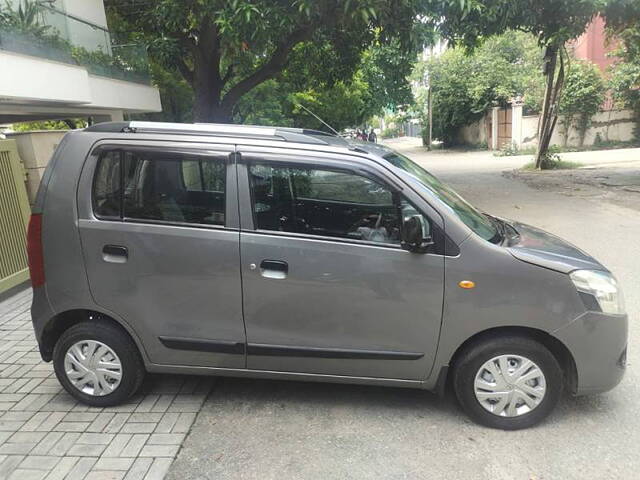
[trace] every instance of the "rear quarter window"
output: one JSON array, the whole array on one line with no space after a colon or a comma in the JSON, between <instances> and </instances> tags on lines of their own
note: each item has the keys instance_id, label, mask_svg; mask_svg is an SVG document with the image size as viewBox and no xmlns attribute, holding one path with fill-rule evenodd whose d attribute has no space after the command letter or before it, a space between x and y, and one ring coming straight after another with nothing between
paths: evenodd
<instances>
[{"instance_id":1,"label":"rear quarter window","mask_svg":"<svg viewBox=\"0 0 640 480\"><path fill-rule=\"evenodd\" d=\"M99 159L94 179L92 197L93 207L95 215L100 218L119 218L121 215L121 172L120 151L112 151L104 154Z\"/></svg>"}]
</instances>

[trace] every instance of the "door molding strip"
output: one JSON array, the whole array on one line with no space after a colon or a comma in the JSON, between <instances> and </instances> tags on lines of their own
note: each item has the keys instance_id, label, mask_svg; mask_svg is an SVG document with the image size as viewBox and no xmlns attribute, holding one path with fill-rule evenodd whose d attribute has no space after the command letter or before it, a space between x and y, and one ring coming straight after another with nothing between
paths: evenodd
<instances>
[{"instance_id":1,"label":"door molding strip","mask_svg":"<svg viewBox=\"0 0 640 480\"><path fill-rule=\"evenodd\" d=\"M243 355L245 352L245 344L241 342L237 342L220 340L209 340L175 337L160 336L158 338L165 347L172 349L198 351L215 353L238 354Z\"/></svg>"},{"instance_id":2,"label":"door molding strip","mask_svg":"<svg viewBox=\"0 0 640 480\"><path fill-rule=\"evenodd\" d=\"M246 352L250 355L274 356L309 357L322 358L345 359L375 359L398 360L416 360L423 357L425 353L409 352L368 350L332 348L326 348L264 344L258 344L248 343Z\"/></svg>"},{"instance_id":3,"label":"door molding strip","mask_svg":"<svg viewBox=\"0 0 640 480\"><path fill-rule=\"evenodd\" d=\"M424 353L412 352L386 351L353 349L329 348L250 343L246 344L239 342L216 340L209 340L162 336L158 339L166 347L172 349L198 351L215 353L244 354L262 356L305 357L339 359L370 359L393 360L417 360L424 357Z\"/></svg>"}]
</instances>

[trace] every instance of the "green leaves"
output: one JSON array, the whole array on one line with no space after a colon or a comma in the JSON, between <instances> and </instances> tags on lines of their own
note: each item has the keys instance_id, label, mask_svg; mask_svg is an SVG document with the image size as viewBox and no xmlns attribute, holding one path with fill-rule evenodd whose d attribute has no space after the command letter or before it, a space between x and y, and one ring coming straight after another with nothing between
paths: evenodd
<instances>
[{"instance_id":1,"label":"green leaves","mask_svg":"<svg viewBox=\"0 0 640 480\"><path fill-rule=\"evenodd\" d=\"M462 47L450 49L440 56L419 64L414 75L414 80L430 79L432 91L434 135L446 143L451 144L456 142L457 133L460 128L476 120L494 104L507 104L514 96L526 94L531 88L542 84L542 78L540 74L541 52L534 37L528 34L510 31L502 35L490 38L470 53ZM422 91L418 98L422 111L426 110L426 91Z\"/></svg>"},{"instance_id":2,"label":"green leaves","mask_svg":"<svg viewBox=\"0 0 640 480\"><path fill-rule=\"evenodd\" d=\"M579 114L589 118L599 111L600 107L603 103L606 90L604 80L597 66L587 61L574 60L570 64L563 88L563 94L560 103L560 113Z\"/></svg>"},{"instance_id":3,"label":"green leaves","mask_svg":"<svg viewBox=\"0 0 640 480\"><path fill-rule=\"evenodd\" d=\"M611 13L617 13L612 19L610 26L621 43L615 54L620 59L611 67L609 86L612 90L614 98L619 107L628 108L634 111L637 125L634 131L635 138L640 139L640 4L618 0L616 7Z\"/></svg>"},{"instance_id":4,"label":"green leaves","mask_svg":"<svg viewBox=\"0 0 640 480\"><path fill-rule=\"evenodd\" d=\"M581 34L592 17L605 8L608 0L426 0L432 13L433 18L443 36L454 42L473 48L481 43L483 39L496 34L500 34L509 29L526 31L536 36L541 46L552 44L561 45Z\"/></svg>"}]
</instances>

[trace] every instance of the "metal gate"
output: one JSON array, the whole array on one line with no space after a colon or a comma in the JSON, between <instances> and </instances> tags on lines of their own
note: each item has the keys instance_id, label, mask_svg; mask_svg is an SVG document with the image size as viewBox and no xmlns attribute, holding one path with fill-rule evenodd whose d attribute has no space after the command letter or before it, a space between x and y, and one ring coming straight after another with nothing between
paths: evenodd
<instances>
[{"instance_id":1,"label":"metal gate","mask_svg":"<svg viewBox=\"0 0 640 480\"><path fill-rule=\"evenodd\" d=\"M501 108L498 113L498 137L497 148L500 149L510 145L512 142L512 108Z\"/></svg>"},{"instance_id":2,"label":"metal gate","mask_svg":"<svg viewBox=\"0 0 640 480\"><path fill-rule=\"evenodd\" d=\"M24 170L17 151L16 142L12 140L0 140L0 293L5 291L27 280L29 276L26 249L26 233L30 211L29 203L26 191Z\"/></svg>"}]
</instances>

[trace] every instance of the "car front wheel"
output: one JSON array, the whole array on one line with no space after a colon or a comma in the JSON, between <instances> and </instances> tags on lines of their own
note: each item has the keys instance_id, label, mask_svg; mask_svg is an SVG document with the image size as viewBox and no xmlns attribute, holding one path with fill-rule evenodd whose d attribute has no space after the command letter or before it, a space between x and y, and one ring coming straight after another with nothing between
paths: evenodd
<instances>
[{"instance_id":1,"label":"car front wheel","mask_svg":"<svg viewBox=\"0 0 640 480\"><path fill-rule=\"evenodd\" d=\"M476 422L494 428L513 430L525 428L535 425L549 415L559 400L563 384L562 370L553 354L542 344L529 338L513 336L500 336L474 345L464 352L456 363L454 371L454 386L459 402L467 414Z\"/></svg>"}]
</instances>

